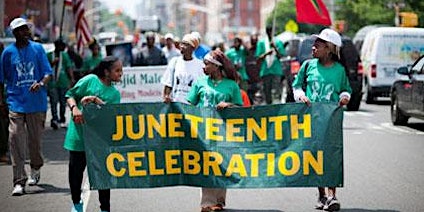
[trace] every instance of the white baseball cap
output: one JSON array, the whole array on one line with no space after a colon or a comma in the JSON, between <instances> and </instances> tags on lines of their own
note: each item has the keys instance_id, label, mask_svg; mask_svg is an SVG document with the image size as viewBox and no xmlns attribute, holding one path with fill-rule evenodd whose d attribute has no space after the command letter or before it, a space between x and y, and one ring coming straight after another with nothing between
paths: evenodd
<instances>
[{"instance_id":1,"label":"white baseball cap","mask_svg":"<svg viewBox=\"0 0 424 212\"><path fill-rule=\"evenodd\" d=\"M322 30L319 35L313 34L312 37L319 38L323 40L331 43L337 46L337 47L341 47L342 45L342 43L340 35L335 31L331 29L327 28L323 30Z\"/></svg>"},{"instance_id":2,"label":"white baseball cap","mask_svg":"<svg viewBox=\"0 0 424 212\"><path fill-rule=\"evenodd\" d=\"M168 33L166 34L165 34L164 38L167 39L172 39L173 41L174 37L172 33Z\"/></svg>"},{"instance_id":3,"label":"white baseball cap","mask_svg":"<svg viewBox=\"0 0 424 212\"><path fill-rule=\"evenodd\" d=\"M16 18L13 20L12 21L9 26L10 26L11 30L14 31L15 29L20 27L26 25L29 27L32 25L25 20L26 19L20 18Z\"/></svg>"}]
</instances>

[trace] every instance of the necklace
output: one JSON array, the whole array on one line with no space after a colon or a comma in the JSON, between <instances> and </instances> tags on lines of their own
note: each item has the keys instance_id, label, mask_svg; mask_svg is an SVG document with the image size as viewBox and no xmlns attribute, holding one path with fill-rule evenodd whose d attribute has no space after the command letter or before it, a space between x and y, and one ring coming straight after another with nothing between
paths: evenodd
<instances>
[{"instance_id":1,"label":"necklace","mask_svg":"<svg viewBox=\"0 0 424 212\"><path fill-rule=\"evenodd\" d=\"M222 79L218 80L212 80L214 79L211 80L215 88L220 82L222 82Z\"/></svg>"}]
</instances>

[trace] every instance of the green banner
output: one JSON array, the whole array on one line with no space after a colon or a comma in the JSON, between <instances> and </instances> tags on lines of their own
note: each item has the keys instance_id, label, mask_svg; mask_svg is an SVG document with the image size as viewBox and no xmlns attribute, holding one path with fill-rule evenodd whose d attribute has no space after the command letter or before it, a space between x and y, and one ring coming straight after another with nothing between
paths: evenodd
<instances>
[{"instance_id":1,"label":"green banner","mask_svg":"<svg viewBox=\"0 0 424 212\"><path fill-rule=\"evenodd\" d=\"M124 104L96 106L91 104L84 109L84 134L89 180L92 189L127 188L145 188L182 185L205 187L234 188L306 187L329 186L343 186L343 136L342 131L343 109L334 104L324 103L314 103L309 107L304 104L284 104L263 106L230 108L220 111L213 108L199 108L189 105L174 103L170 104L158 103L130 103Z\"/></svg>"}]
</instances>

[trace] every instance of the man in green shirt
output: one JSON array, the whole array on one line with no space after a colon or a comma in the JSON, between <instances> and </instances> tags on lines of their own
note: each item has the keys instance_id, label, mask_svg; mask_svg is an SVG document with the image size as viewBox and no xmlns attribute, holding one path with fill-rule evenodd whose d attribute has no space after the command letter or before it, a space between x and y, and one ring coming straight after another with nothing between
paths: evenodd
<instances>
[{"instance_id":1,"label":"man in green shirt","mask_svg":"<svg viewBox=\"0 0 424 212\"><path fill-rule=\"evenodd\" d=\"M80 74L81 76L79 77L82 77L89 73L101 62L103 57L100 51L100 47L99 44L95 41L90 44L89 43L89 48L91 51L91 56L84 58L82 69Z\"/></svg>"},{"instance_id":2,"label":"man in green shirt","mask_svg":"<svg viewBox=\"0 0 424 212\"><path fill-rule=\"evenodd\" d=\"M238 37L237 36L234 40L233 47L226 51L225 54L231 61L240 75L241 80L240 82L240 86L243 90L247 90L248 86L247 82L249 79L248 75L247 75L245 62L246 62L247 51L242 44L242 39Z\"/></svg>"},{"instance_id":3,"label":"man in green shirt","mask_svg":"<svg viewBox=\"0 0 424 212\"><path fill-rule=\"evenodd\" d=\"M55 46L55 51L51 54L48 55L51 65L53 69L53 79L49 81L48 88L48 94L50 98L50 106L52 115L51 126L54 129L58 129L58 125L63 128L67 126L66 123L65 113L66 111L66 99L65 95L67 91L75 82L73 74L74 65L68 54L65 50L66 50L66 44L61 40L57 40L54 42ZM59 102L59 117L57 111L57 106Z\"/></svg>"},{"instance_id":4,"label":"man in green shirt","mask_svg":"<svg viewBox=\"0 0 424 212\"><path fill-rule=\"evenodd\" d=\"M272 104L272 89L275 89L277 91L281 90L280 80L283 74L281 64L279 60L285 53L284 44L278 39L273 37L272 32L273 31L271 26L267 26L266 31L267 37L263 38L257 43L256 56L261 64L260 72L260 76L263 82L263 90L265 95L265 99L267 104ZM278 83L274 83L274 79L278 81Z\"/></svg>"}]
</instances>

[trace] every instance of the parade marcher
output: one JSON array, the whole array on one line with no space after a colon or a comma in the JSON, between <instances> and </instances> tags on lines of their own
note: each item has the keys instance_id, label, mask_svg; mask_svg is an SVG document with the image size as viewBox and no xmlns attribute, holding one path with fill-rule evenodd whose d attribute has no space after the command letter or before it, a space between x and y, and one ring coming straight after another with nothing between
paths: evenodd
<instances>
[{"instance_id":1,"label":"parade marcher","mask_svg":"<svg viewBox=\"0 0 424 212\"><path fill-rule=\"evenodd\" d=\"M120 82L123 72L122 63L117 57L109 56L104 58L96 68L89 74L78 81L65 95L68 97L67 102L72 114L72 119L69 124L65 139L64 146L65 149L69 150L70 155L69 160L69 180L73 204L72 211L75 212L83 212L83 203L81 199L81 188L83 179L83 175L86 165L86 159L83 136L83 130L84 118L82 114L83 106L89 103L100 104L115 104L120 102L120 92L113 86L112 82ZM110 189L98 191L101 211L110 211Z\"/></svg>"},{"instance_id":2,"label":"parade marcher","mask_svg":"<svg viewBox=\"0 0 424 212\"><path fill-rule=\"evenodd\" d=\"M237 105L242 107L243 103L239 87L236 82L237 78L237 73L230 60L226 57L224 53L219 50L214 50L204 56L204 65L205 63L204 71L207 76L199 78L194 84L188 95L187 100L192 104L198 107L214 107L219 110ZM226 203L226 189L220 188L202 188L201 205L201 211L212 211L223 210Z\"/></svg>"},{"instance_id":3,"label":"parade marcher","mask_svg":"<svg viewBox=\"0 0 424 212\"><path fill-rule=\"evenodd\" d=\"M285 54L285 50L282 42L278 39L274 39L274 35L272 35L272 26L267 26L266 31L267 37L263 38L258 42L256 52L256 56L261 63L260 76L263 82L263 91L265 98L267 104L271 104L273 99L272 96L272 92L273 88L277 93L281 90L281 78L283 74L280 60L279 59Z\"/></svg>"},{"instance_id":4,"label":"parade marcher","mask_svg":"<svg viewBox=\"0 0 424 212\"><path fill-rule=\"evenodd\" d=\"M51 77L52 71L45 52L41 44L31 41L31 34L29 22L22 18L16 18L10 23L10 27L16 39L15 43L9 45L2 54L0 64L0 103L3 103L3 83L6 83L7 95L7 102L9 110L9 141L10 153L13 170L13 188L12 195L17 196L21 195L25 193L25 185L27 181L30 186L38 184L40 177L40 169L44 163L42 154L41 141L42 134L46 117L47 105L47 91L46 86ZM25 170L25 163L27 148L29 149L31 172L28 177Z\"/></svg>"},{"instance_id":5,"label":"parade marcher","mask_svg":"<svg viewBox=\"0 0 424 212\"><path fill-rule=\"evenodd\" d=\"M48 93L50 102L50 106L52 117L50 126L54 129L58 129L59 124L61 128L67 127L65 114L66 110L66 99L65 95L68 89L75 83L74 75L74 64L67 53L66 48L67 45L61 40L57 40L54 42L55 48L54 52L50 55L49 61L53 69L53 76L48 85ZM59 117L57 111L57 106L59 103Z\"/></svg>"},{"instance_id":6,"label":"parade marcher","mask_svg":"<svg viewBox=\"0 0 424 212\"><path fill-rule=\"evenodd\" d=\"M146 46L142 47L140 51L135 55L136 57L133 65L136 66L146 66L163 65L167 65L167 61L164 54L160 48L155 45L155 33L153 32L146 32Z\"/></svg>"},{"instance_id":7,"label":"parade marcher","mask_svg":"<svg viewBox=\"0 0 424 212\"><path fill-rule=\"evenodd\" d=\"M341 106L347 105L352 91L343 66L339 62L339 50L342 44L341 38L339 34L333 30L326 28L318 35L313 35L316 39L312 47L312 55L314 58L303 63L293 83L293 87L294 97L297 102L303 102L310 106L312 102L333 102L337 103ZM336 197L336 187L329 187L326 195L324 186L318 188L319 193L318 202L315 208L317 209L335 211L340 209L340 204ZM306 86L306 92L301 88Z\"/></svg>"},{"instance_id":8,"label":"parade marcher","mask_svg":"<svg viewBox=\"0 0 424 212\"><path fill-rule=\"evenodd\" d=\"M250 36L250 45L247 52L246 61L246 65L245 63L247 73L249 78L248 83L248 87L247 92L250 100L252 104L259 104L260 101L258 100L260 96L256 96L257 94L260 95L260 84L261 80L259 75L260 69L260 64L257 60L256 55L255 57L257 46L258 38L258 34L253 32Z\"/></svg>"},{"instance_id":9,"label":"parade marcher","mask_svg":"<svg viewBox=\"0 0 424 212\"><path fill-rule=\"evenodd\" d=\"M175 37L174 38L174 45L177 50L181 51L180 45L181 41L181 39L177 36Z\"/></svg>"},{"instance_id":10,"label":"parade marcher","mask_svg":"<svg viewBox=\"0 0 424 212\"><path fill-rule=\"evenodd\" d=\"M165 45L162 49L163 52L166 58L168 63L169 63L172 58L176 57L181 55L181 54L180 50L176 48L174 42L174 38L173 34L169 33L168 33L164 36L165 40Z\"/></svg>"},{"instance_id":11,"label":"parade marcher","mask_svg":"<svg viewBox=\"0 0 424 212\"><path fill-rule=\"evenodd\" d=\"M194 53L195 57L199 59L203 60L204 56L209 52L211 51L211 48L208 46L202 43L202 38L199 32L195 31L191 33L194 37L198 39L199 45L195 50Z\"/></svg>"},{"instance_id":12,"label":"parade marcher","mask_svg":"<svg viewBox=\"0 0 424 212\"><path fill-rule=\"evenodd\" d=\"M248 86L248 80L249 78L247 74L245 65L247 53L247 51L243 45L243 42L241 38L237 37L235 39L234 37L233 45L230 49L225 52L226 56L230 59L239 74L240 78L240 82L239 83L240 87L244 90L247 90Z\"/></svg>"},{"instance_id":13,"label":"parade marcher","mask_svg":"<svg viewBox=\"0 0 424 212\"><path fill-rule=\"evenodd\" d=\"M183 38L181 44L181 53L184 55L173 58L170 62L162 78L162 84L164 84L163 100L167 103L172 102L180 102L188 104L186 99L187 95L195 81L200 77L204 75L203 69L204 65L202 61L194 57L193 54L194 49L196 49L198 45L198 40L194 36L190 34L186 34Z\"/></svg>"},{"instance_id":14,"label":"parade marcher","mask_svg":"<svg viewBox=\"0 0 424 212\"><path fill-rule=\"evenodd\" d=\"M98 64L102 61L103 57L103 56L101 53L99 43L98 45L97 41L93 41L88 45L90 52L91 50L91 55L88 57L84 58L83 63L82 69L82 73L79 75L82 77L91 72L94 68L98 66Z\"/></svg>"},{"instance_id":15,"label":"parade marcher","mask_svg":"<svg viewBox=\"0 0 424 212\"><path fill-rule=\"evenodd\" d=\"M70 58L71 59L75 66L74 72L77 72L77 70L81 69L83 65L84 60L83 59L79 53L77 51L74 44L73 43L69 43L67 46L67 52ZM75 80L78 81L82 76L79 75L79 72L78 74L74 73Z\"/></svg>"}]
</instances>

